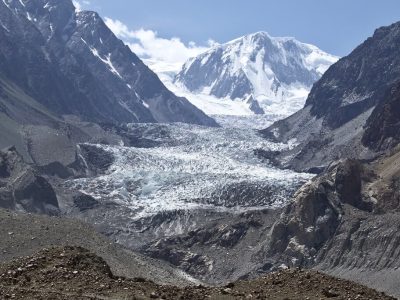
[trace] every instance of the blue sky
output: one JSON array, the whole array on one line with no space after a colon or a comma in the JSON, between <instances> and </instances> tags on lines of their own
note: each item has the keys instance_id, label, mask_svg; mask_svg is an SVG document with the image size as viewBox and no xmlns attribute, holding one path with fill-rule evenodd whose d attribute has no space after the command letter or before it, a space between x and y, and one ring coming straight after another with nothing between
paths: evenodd
<instances>
[{"instance_id":1,"label":"blue sky","mask_svg":"<svg viewBox=\"0 0 400 300\"><path fill-rule=\"evenodd\" d=\"M153 40L161 39L160 49L167 47L170 38L179 38L180 47L185 46L191 48L192 52L185 53L185 57L201 52L210 39L222 43L246 34L258 31L267 31L273 36L292 36L303 42L314 44L326 52L340 56L346 55L373 33L374 29L400 20L400 0L273 0L197 0L74 0L79 2L83 9L95 10L104 18L109 18L109 25L114 25L114 32L121 33L121 25L125 33L118 35L128 43L138 37L133 33L144 28L148 36L140 35L148 41L147 49L153 48L148 35L153 34ZM146 54L146 49L139 49L133 45L133 49L140 54ZM178 48L176 56L180 53Z\"/></svg>"}]
</instances>

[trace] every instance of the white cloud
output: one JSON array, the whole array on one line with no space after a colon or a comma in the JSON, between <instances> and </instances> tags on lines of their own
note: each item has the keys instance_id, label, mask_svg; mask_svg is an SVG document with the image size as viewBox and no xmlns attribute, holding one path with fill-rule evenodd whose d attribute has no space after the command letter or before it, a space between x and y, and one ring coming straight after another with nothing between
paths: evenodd
<instances>
[{"instance_id":1,"label":"white cloud","mask_svg":"<svg viewBox=\"0 0 400 300\"><path fill-rule=\"evenodd\" d=\"M90 5L90 1L88 0L72 0L73 4L78 12L83 10L84 8L84 6L86 6Z\"/></svg>"},{"instance_id":2,"label":"white cloud","mask_svg":"<svg viewBox=\"0 0 400 300\"><path fill-rule=\"evenodd\" d=\"M112 18L105 17L104 20L106 24L111 30L116 35L120 38L133 38L135 37L135 33L134 31L130 31L128 27L120 21L111 19Z\"/></svg>"},{"instance_id":3,"label":"white cloud","mask_svg":"<svg viewBox=\"0 0 400 300\"><path fill-rule=\"evenodd\" d=\"M75 0L73 2L74 7L75 5L76 11L82 11L82 7L81 3Z\"/></svg>"},{"instance_id":4,"label":"white cloud","mask_svg":"<svg viewBox=\"0 0 400 300\"><path fill-rule=\"evenodd\" d=\"M208 45L200 46L193 42L186 44L179 38L175 37L168 39L159 37L157 31L141 29L137 30L130 30L125 24L118 20L114 20L109 18L105 18L105 22L110 29L130 47L133 52L143 59L156 63L165 64L178 66L182 66L184 62L190 58L198 55L216 44L216 42L212 40L208 41Z\"/></svg>"}]
</instances>

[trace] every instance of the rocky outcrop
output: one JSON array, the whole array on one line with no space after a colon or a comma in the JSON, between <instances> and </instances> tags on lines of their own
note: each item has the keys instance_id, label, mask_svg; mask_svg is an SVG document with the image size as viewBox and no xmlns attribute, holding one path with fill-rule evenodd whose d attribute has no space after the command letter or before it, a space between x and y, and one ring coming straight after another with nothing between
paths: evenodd
<instances>
[{"instance_id":1,"label":"rocky outcrop","mask_svg":"<svg viewBox=\"0 0 400 300\"><path fill-rule=\"evenodd\" d=\"M263 110L257 100L255 100L253 96L249 96L246 102L249 106L249 108L254 114L258 114L261 115L265 114L264 108Z\"/></svg>"},{"instance_id":2,"label":"rocky outcrop","mask_svg":"<svg viewBox=\"0 0 400 300\"><path fill-rule=\"evenodd\" d=\"M399 239L398 231L400 156L398 147L400 129L399 98L400 62L399 58L400 22L376 30L373 36L367 40L350 54L332 66L314 86L303 109L286 119L261 132L269 140L297 143L292 149L274 154L259 152L269 159L280 163L279 167L289 167L301 170L317 170L323 174L301 188L271 231L271 240L266 242L259 254L265 261L292 266L303 266L316 268L346 278L352 278L376 288L382 288L398 296L400 292L397 286L398 270L400 262L398 253ZM341 162L332 164L336 159ZM274 268L272 263L268 269Z\"/></svg>"},{"instance_id":3,"label":"rocky outcrop","mask_svg":"<svg viewBox=\"0 0 400 300\"><path fill-rule=\"evenodd\" d=\"M261 251L255 257L274 263L268 266L270 271L282 264L289 267L301 267L316 268L328 273L338 275L345 278L357 278L358 281L376 288L382 288L396 295L400 294L396 284L400 262L397 250L400 244L398 215L400 199L398 190L400 169L400 153L398 149L377 160L369 163L353 160L343 160L330 166L326 172L305 185L296 193L293 203L288 206L270 231L271 239L265 242Z\"/></svg>"},{"instance_id":4,"label":"rocky outcrop","mask_svg":"<svg viewBox=\"0 0 400 300\"><path fill-rule=\"evenodd\" d=\"M400 82L388 91L385 97L385 100L378 104L368 120L367 120L365 132L363 136L362 141L365 145L376 150L385 150L390 149L397 145L400 141Z\"/></svg>"},{"instance_id":5,"label":"rocky outcrop","mask_svg":"<svg viewBox=\"0 0 400 300\"><path fill-rule=\"evenodd\" d=\"M28 212L43 213L52 215L59 213L58 205L58 201L55 193L52 187L47 180L43 177L31 166L25 163L22 158L13 147L0 152L0 207Z\"/></svg>"},{"instance_id":6,"label":"rocky outcrop","mask_svg":"<svg viewBox=\"0 0 400 300\"><path fill-rule=\"evenodd\" d=\"M98 174L102 174L111 166L114 161L113 155L99 147L95 145L87 144L81 144L77 146L77 161L72 167L76 168L88 176L93 176Z\"/></svg>"},{"instance_id":7,"label":"rocky outcrop","mask_svg":"<svg viewBox=\"0 0 400 300\"><path fill-rule=\"evenodd\" d=\"M294 202L288 206L280 219L274 226L271 232L272 238L272 242L268 246L266 252L268 256L273 256L278 253L279 260L284 261L288 266L313 265L315 256L318 252L329 240L333 238L341 222L344 211L344 206L349 205L360 210L370 212L374 203L363 198L362 193L362 187L375 176L370 171L358 161L352 160L344 160L330 167L326 174L305 185L298 191L294 197Z\"/></svg>"},{"instance_id":8,"label":"rocky outcrop","mask_svg":"<svg viewBox=\"0 0 400 300\"><path fill-rule=\"evenodd\" d=\"M177 236L163 239L143 247L142 251L149 256L167 261L189 273L202 278L207 278L213 270L215 260L217 260L217 256L210 254L208 257L204 250L197 253L191 251L191 249L201 249L201 247L211 247L229 250L235 248L250 230L262 227L264 225L254 220L248 220L237 223L226 225L221 224L213 228L200 228L189 232L185 235ZM216 272L223 272L216 270Z\"/></svg>"},{"instance_id":9,"label":"rocky outcrop","mask_svg":"<svg viewBox=\"0 0 400 300\"><path fill-rule=\"evenodd\" d=\"M279 210L263 210L240 213L228 213L199 210L188 212L187 224L182 223L174 226L180 229L186 229L182 232L171 232L173 222L166 223L166 221L160 222L160 225L154 224L155 228L165 228L170 235L164 237L155 237L138 249L143 253L149 256L166 261L203 281L212 284L221 284L240 279L246 278L249 273L262 268L265 263L264 258L254 256L260 248L260 243L269 241L269 232L272 226L279 216ZM150 228L142 231L141 235L149 235ZM119 241L123 240L122 236L118 235Z\"/></svg>"}]
</instances>

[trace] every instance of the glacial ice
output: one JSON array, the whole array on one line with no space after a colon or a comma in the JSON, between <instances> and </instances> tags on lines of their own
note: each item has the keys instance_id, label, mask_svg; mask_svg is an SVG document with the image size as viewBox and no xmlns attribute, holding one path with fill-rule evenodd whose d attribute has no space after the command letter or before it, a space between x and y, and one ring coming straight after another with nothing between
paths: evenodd
<instances>
[{"instance_id":1,"label":"glacial ice","mask_svg":"<svg viewBox=\"0 0 400 300\"><path fill-rule=\"evenodd\" d=\"M162 125L158 124L131 124L132 128L150 127L156 131L161 129L168 132L164 138L157 135L150 135L146 137L161 142L160 146L152 148L142 148L102 145L96 145L114 155L115 161L105 174L92 178L75 179L67 184L77 187L83 192L92 196L101 201L112 201L130 208L135 212L135 218L142 218L164 211L199 209L214 209L220 211L232 210L240 211L270 207L280 207L286 204L294 187L308 180L312 175L274 168L254 155L254 149L282 150L293 145L271 143L259 136L256 130L249 128L244 129L231 126L218 128L210 128L185 124ZM254 199L245 193L258 191Z\"/></svg>"}]
</instances>

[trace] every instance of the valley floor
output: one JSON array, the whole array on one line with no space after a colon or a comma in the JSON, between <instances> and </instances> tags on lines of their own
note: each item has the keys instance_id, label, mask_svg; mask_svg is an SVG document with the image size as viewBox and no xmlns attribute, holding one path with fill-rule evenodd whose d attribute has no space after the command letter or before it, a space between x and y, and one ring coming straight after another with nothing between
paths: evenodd
<instances>
[{"instance_id":1,"label":"valley floor","mask_svg":"<svg viewBox=\"0 0 400 300\"><path fill-rule=\"evenodd\" d=\"M265 140L255 128L268 119L225 116L218 119L225 126L214 128L184 124L128 124L126 131L131 138L120 145L84 144L80 146L83 165L95 170L93 176L67 179L58 185L57 193L61 200L62 212L68 216L73 216L95 226L97 230L124 246L156 259L162 259L202 281L215 284L236 280L263 265L255 264L252 255L260 250L261 243L267 240L265 236L283 207L287 205L294 192L314 175L275 168L267 159L258 155L258 151L272 151L284 149L292 145L275 143ZM106 168L95 167L107 160ZM239 257L245 261L240 265L236 264ZM85 195L76 197L76 191Z\"/></svg>"}]
</instances>

